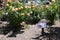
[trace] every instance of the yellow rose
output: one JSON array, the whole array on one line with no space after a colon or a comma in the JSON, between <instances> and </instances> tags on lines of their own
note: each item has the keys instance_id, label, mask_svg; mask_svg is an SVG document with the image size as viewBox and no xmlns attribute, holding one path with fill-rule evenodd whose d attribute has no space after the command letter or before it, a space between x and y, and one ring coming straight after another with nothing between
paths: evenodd
<instances>
[{"instance_id":1,"label":"yellow rose","mask_svg":"<svg viewBox=\"0 0 60 40\"><path fill-rule=\"evenodd\" d=\"M25 6L25 8L31 8L31 6Z\"/></svg>"},{"instance_id":2,"label":"yellow rose","mask_svg":"<svg viewBox=\"0 0 60 40\"><path fill-rule=\"evenodd\" d=\"M15 11L14 7L12 7L12 11Z\"/></svg>"},{"instance_id":3,"label":"yellow rose","mask_svg":"<svg viewBox=\"0 0 60 40\"><path fill-rule=\"evenodd\" d=\"M24 22L20 23L20 24L24 26L24 25L27 23Z\"/></svg>"},{"instance_id":4,"label":"yellow rose","mask_svg":"<svg viewBox=\"0 0 60 40\"><path fill-rule=\"evenodd\" d=\"M57 0L52 0L52 2L55 2Z\"/></svg>"},{"instance_id":5,"label":"yellow rose","mask_svg":"<svg viewBox=\"0 0 60 40\"><path fill-rule=\"evenodd\" d=\"M33 11L29 12L32 13L32 12Z\"/></svg>"},{"instance_id":6,"label":"yellow rose","mask_svg":"<svg viewBox=\"0 0 60 40\"><path fill-rule=\"evenodd\" d=\"M15 8L15 10L20 10L17 8Z\"/></svg>"},{"instance_id":7,"label":"yellow rose","mask_svg":"<svg viewBox=\"0 0 60 40\"><path fill-rule=\"evenodd\" d=\"M12 6L9 7L12 8Z\"/></svg>"},{"instance_id":8,"label":"yellow rose","mask_svg":"<svg viewBox=\"0 0 60 40\"><path fill-rule=\"evenodd\" d=\"M11 0L7 0L7 2L11 2Z\"/></svg>"},{"instance_id":9,"label":"yellow rose","mask_svg":"<svg viewBox=\"0 0 60 40\"><path fill-rule=\"evenodd\" d=\"M27 13L27 16L30 16L30 13Z\"/></svg>"},{"instance_id":10,"label":"yellow rose","mask_svg":"<svg viewBox=\"0 0 60 40\"><path fill-rule=\"evenodd\" d=\"M15 11L15 9L12 9L12 11Z\"/></svg>"},{"instance_id":11,"label":"yellow rose","mask_svg":"<svg viewBox=\"0 0 60 40\"><path fill-rule=\"evenodd\" d=\"M27 8L27 6L24 7Z\"/></svg>"},{"instance_id":12,"label":"yellow rose","mask_svg":"<svg viewBox=\"0 0 60 40\"><path fill-rule=\"evenodd\" d=\"M20 8L23 9L22 5Z\"/></svg>"},{"instance_id":13,"label":"yellow rose","mask_svg":"<svg viewBox=\"0 0 60 40\"><path fill-rule=\"evenodd\" d=\"M24 13L21 13L22 16L24 16Z\"/></svg>"},{"instance_id":14,"label":"yellow rose","mask_svg":"<svg viewBox=\"0 0 60 40\"><path fill-rule=\"evenodd\" d=\"M31 6L28 6L28 8L31 8Z\"/></svg>"},{"instance_id":15,"label":"yellow rose","mask_svg":"<svg viewBox=\"0 0 60 40\"><path fill-rule=\"evenodd\" d=\"M21 10L21 8L18 8L18 10Z\"/></svg>"},{"instance_id":16,"label":"yellow rose","mask_svg":"<svg viewBox=\"0 0 60 40\"><path fill-rule=\"evenodd\" d=\"M46 5L46 8L50 7L48 6L50 5Z\"/></svg>"},{"instance_id":17,"label":"yellow rose","mask_svg":"<svg viewBox=\"0 0 60 40\"><path fill-rule=\"evenodd\" d=\"M23 8L24 7L19 7L18 10L22 10Z\"/></svg>"},{"instance_id":18,"label":"yellow rose","mask_svg":"<svg viewBox=\"0 0 60 40\"><path fill-rule=\"evenodd\" d=\"M9 4L6 4L6 6L9 6Z\"/></svg>"}]
</instances>

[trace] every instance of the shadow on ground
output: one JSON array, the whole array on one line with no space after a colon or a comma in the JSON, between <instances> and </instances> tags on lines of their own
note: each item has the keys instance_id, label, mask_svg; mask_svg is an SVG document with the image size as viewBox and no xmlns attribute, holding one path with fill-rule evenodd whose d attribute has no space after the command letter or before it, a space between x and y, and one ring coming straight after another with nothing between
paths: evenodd
<instances>
[{"instance_id":1,"label":"shadow on ground","mask_svg":"<svg viewBox=\"0 0 60 40\"><path fill-rule=\"evenodd\" d=\"M32 39L44 40L60 40L60 27L51 27L50 26L49 31L47 34L45 31L43 35L39 35L38 37Z\"/></svg>"},{"instance_id":2,"label":"shadow on ground","mask_svg":"<svg viewBox=\"0 0 60 40\"><path fill-rule=\"evenodd\" d=\"M24 28L15 27L14 25L14 27L9 25L6 26L8 27L1 27L0 30L0 34L7 35L9 33L11 33L7 36L10 37L16 37L17 34L21 34L25 32L20 30L24 30ZM12 33L9 32L13 31L12 32Z\"/></svg>"}]
</instances>

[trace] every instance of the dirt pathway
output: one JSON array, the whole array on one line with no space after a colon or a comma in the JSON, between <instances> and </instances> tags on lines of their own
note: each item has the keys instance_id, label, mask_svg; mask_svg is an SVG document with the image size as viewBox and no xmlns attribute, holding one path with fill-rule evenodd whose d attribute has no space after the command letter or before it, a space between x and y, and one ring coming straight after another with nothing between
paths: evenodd
<instances>
[{"instance_id":1,"label":"dirt pathway","mask_svg":"<svg viewBox=\"0 0 60 40\"><path fill-rule=\"evenodd\" d=\"M9 33L6 35L1 35L0 33L0 40L33 40L32 37L36 37L36 34L40 33L40 32L37 26L35 25L28 25L31 27L29 29L25 29L24 32L25 33L15 35L18 37L8 37L7 39L7 37ZM60 26L60 22L59 21L56 25ZM0 26L2 26L1 23ZM3 24L3 26L4 26L4 25Z\"/></svg>"},{"instance_id":2,"label":"dirt pathway","mask_svg":"<svg viewBox=\"0 0 60 40\"><path fill-rule=\"evenodd\" d=\"M8 37L7 39L7 35L9 34L5 35L0 35L0 40L34 40L31 38L37 36L35 35L39 33L39 30L36 25L28 25L31 27L29 29L25 29L24 32L25 33L15 35L18 37Z\"/></svg>"}]
</instances>

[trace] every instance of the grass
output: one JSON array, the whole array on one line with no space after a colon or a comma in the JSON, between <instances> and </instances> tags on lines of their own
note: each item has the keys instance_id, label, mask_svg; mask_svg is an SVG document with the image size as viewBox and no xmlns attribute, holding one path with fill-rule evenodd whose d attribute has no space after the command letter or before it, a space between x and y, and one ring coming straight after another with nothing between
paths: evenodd
<instances>
[{"instance_id":1,"label":"grass","mask_svg":"<svg viewBox=\"0 0 60 40\"><path fill-rule=\"evenodd\" d=\"M30 27L27 23L25 26L26 29L29 29Z\"/></svg>"}]
</instances>

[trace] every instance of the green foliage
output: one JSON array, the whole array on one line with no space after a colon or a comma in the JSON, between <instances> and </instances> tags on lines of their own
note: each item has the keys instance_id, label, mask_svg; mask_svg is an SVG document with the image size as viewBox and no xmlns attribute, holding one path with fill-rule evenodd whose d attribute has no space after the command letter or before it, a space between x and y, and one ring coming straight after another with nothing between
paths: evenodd
<instances>
[{"instance_id":1,"label":"green foliage","mask_svg":"<svg viewBox=\"0 0 60 40\"><path fill-rule=\"evenodd\" d=\"M26 6L25 3L11 2L7 4L3 9L4 13L8 12L8 13L7 17L9 22L10 22L11 25L16 26L20 26L20 24L22 21L26 21L30 23L36 23L41 19L45 18L45 19L49 20L50 23L54 23L55 22L53 21L58 19L57 15L60 15L60 6L58 2L54 3L51 4L53 5L41 5L37 6L31 3L33 2L30 3L33 5L30 6Z\"/></svg>"},{"instance_id":2,"label":"green foliage","mask_svg":"<svg viewBox=\"0 0 60 40\"><path fill-rule=\"evenodd\" d=\"M24 3L19 3L11 2L7 4L6 5L3 9L3 10L5 13L8 12L7 19L9 21L10 25L20 27L21 24L20 23L24 21L25 21L26 17L30 16L30 14L31 8L25 8Z\"/></svg>"},{"instance_id":3,"label":"green foliage","mask_svg":"<svg viewBox=\"0 0 60 40\"><path fill-rule=\"evenodd\" d=\"M27 24L26 23L25 28L29 29L31 27Z\"/></svg>"},{"instance_id":4,"label":"green foliage","mask_svg":"<svg viewBox=\"0 0 60 40\"><path fill-rule=\"evenodd\" d=\"M1 19L4 13L3 11L0 11L0 19Z\"/></svg>"}]
</instances>

